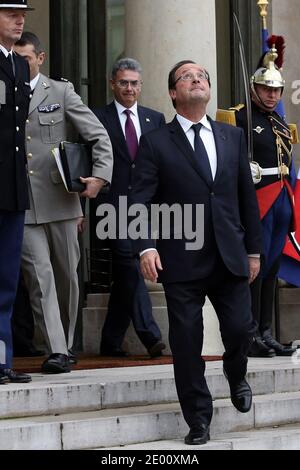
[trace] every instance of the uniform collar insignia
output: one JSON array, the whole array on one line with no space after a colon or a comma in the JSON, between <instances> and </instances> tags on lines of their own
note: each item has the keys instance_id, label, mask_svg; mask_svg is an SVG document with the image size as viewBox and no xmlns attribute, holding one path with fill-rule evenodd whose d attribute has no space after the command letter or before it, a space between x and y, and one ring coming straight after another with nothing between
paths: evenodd
<instances>
[{"instance_id":1,"label":"uniform collar insignia","mask_svg":"<svg viewBox=\"0 0 300 470\"><path fill-rule=\"evenodd\" d=\"M265 129L259 126L258 126L254 129L253 129L256 133L260 135Z\"/></svg>"}]
</instances>

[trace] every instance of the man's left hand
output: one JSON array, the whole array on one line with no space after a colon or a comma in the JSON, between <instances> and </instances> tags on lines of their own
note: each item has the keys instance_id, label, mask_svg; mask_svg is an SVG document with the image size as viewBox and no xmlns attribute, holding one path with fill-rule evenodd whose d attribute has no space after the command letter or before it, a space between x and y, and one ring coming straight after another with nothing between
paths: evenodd
<instances>
[{"instance_id":1,"label":"man's left hand","mask_svg":"<svg viewBox=\"0 0 300 470\"><path fill-rule=\"evenodd\" d=\"M81 217L77 219L77 225L78 233L83 233L85 229L85 217Z\"/></svg>"},{"instance_id":2,"label":"man's left hand","mask_svg":"<svg viewBox=\"0 0 300 470\"><path fill-rule=\"evenodd\" d=\"M85 191L80 194L81 197L86 197L90 199L92 199L96 198L98 194L105 185L107 183L102 179L93 177L83 178L81 177L80 179L82 183L86 184L86 188Z\"/></svg>"},{"instance_id":3,"label":"man's left hand","mask_svg":"<svg viewBox=\"0 0 300 470\"><path fill-rule=\"evenodd\" d=\"M250 256L248 257L249 263L249 284L253 283L253 282L259 274L261 265L260 262L260 258L250 257Z\"/></svg>"}]
</instances>

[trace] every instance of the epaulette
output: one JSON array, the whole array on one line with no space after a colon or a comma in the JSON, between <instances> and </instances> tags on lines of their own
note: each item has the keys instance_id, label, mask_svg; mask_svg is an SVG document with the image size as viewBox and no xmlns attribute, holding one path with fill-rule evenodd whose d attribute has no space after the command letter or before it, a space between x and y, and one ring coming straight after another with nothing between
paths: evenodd
<instances>
[{"instance_id":1,"label":"epaulette","mask_svg":"<svg viewBox=\"0 0 300 470\"><path fill-rule=\"evenodd\" d=\"M291 143L295 145L295 144L299 144L299 138L298 129L296 124L288 124L289 129L291 134L292 139Z\"/></svg>"},{"instance_id":2,"label":"epaulette","mask_svg":"<svg viewBox=\"0 0 300 470\"><path fill-rule=\"evenodd\" d=\"M245 104L240 104L233 107L231 107L228 109L236 112L237 112L241 111L245 106Z\"/></svg>"},{"instance_id":3,"label":"epaulette","mask_svg":"<svg viewBox=\"0 0 300 470\"><path fill-rule=\"evenodd\" d=\"M57 81L67 82L68 84L69 80L68 79L61 77L57 77L53 76L55 77L50 77L52 80Z\"/></svg>"},{"instance_id":4,"label":"epaulette","mask_svg":"<svg viewBox=\"0 0 300 470\"><path fill-rule=\"evenodd\" d=\"M228 110L218 109L216 115L216 121L228 124L234 126L236 126L236 118L235 111L231 110Z\"/></svg>"}]
</instances>

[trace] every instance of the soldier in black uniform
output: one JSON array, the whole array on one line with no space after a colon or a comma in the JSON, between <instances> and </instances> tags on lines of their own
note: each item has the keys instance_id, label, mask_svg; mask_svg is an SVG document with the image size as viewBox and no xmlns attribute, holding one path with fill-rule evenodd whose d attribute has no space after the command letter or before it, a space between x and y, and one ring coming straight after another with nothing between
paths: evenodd
<instances>
[{"instance_id":1,"label":"soldier in black uniform","mask_svg":"<svg viewBox=\"0 0 300 470\"><path fill-rule=\"evenodd\" d=\"M279 268L281 254L284 246L287 234L291 228L292 220L292 192L290 174L292 159L292 136L288 126L275 110L282 96L285 83L275 63L278 56L274 45L267 54L263 57L259 67L251 79L253 143L253 154L255 162L250 164L259 204L264 243L264 253L260 275L251 286L252 306L253 316L258 325L257 332L249 356L258 357L289 356L296 351L291 347L283 346L272 337L272 321L276 279ZM238 126L243 127L247 136L247 111L245 107L240 107L236 113L236 122Z\"/></svg>"},{"instance_id":2,"label":"soldier in black uniform","mask_svg":"<svg viewBox=\"0 0 300 470\"><path fill-rule=\"evenodd\" d=\"M31 382L31 377L26 374L18 373L12 370L12 342L11 317L18 281L23 233L25 210L29 208L26 167L25 146L25 126L30 98L29 67L25 60L12 51L14 43L20 39L23 30L26 12L29 8L25 0L6 0L0 2L0 147L0 169L1 173L0 196L0 384L11 382Z\"/></svg>"}]
</instances>

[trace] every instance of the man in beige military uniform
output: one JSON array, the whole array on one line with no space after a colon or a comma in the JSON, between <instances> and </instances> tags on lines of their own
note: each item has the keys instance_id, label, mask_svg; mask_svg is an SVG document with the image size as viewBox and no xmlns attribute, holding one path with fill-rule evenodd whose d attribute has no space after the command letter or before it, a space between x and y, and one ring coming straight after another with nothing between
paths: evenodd
<instances>
[{"instance_id":1,"label":"man in beige military uniform","mask_svg":"<svg viewBox=\"0 0 300 470\"><path fill-rule=\"evenodd\" d=\"M70 361L68 349L72 348L77 315L79 291L78 287L77 268L80 256L78 241L78 224L82 214L79 195L68 193L63 184L51 150L58 146L61 141L68 140L68 129L69 123L85 141L92 144L93 176L82 180L86 185L86 189L80 196L94 199L105 184L111 181L113 161L111 144L106 130L77 94L69 82L52 80L39 73L39 69L44 61L45 55L38 38L33 33L24 33L14 48L18 53L27 59L30 66L32 96L26 130L30 202L31 209L26 213L24 241L22 252L22 268L32 307L37 323L41 329L52 353L42 366L42 371L50 373L70 372Z\"/></svg>"}]
</instances>

